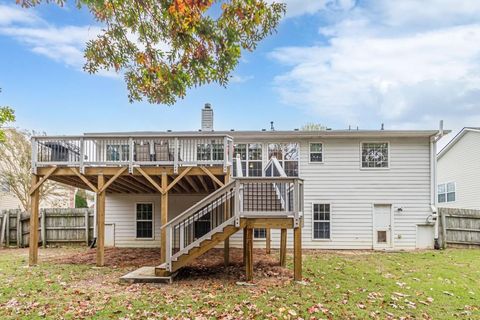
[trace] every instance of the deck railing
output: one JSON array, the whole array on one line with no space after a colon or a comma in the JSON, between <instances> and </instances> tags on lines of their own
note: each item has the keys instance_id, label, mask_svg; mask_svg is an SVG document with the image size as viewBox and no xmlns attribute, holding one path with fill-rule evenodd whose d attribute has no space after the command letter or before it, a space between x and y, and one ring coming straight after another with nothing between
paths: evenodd
<instances>
[{"instance_id":1,"label":"deck railing","mask_svg":"<svg viewBox=\"0 0 480 320\"><path fill-rule=\"evenodd\" d=\"M229 136L212 134L190 135L166 135L134 136L123 136L119 137L111 136L38 136L32 138L32 167L34 171L38 167L55 165L60 166L73 166L80 167L82 171L85 166L97 166L128 165L132 167L136 165L172 166L176 169L180 166L205 165L217 165L225 168L232 163L233 153L233 139Z\"/></svg>"},{"instance_id":2,"label":"deck railing","mask_svg":"<svg viewBox=\"0 0 480 320\"><path fill-rule=\"evenodd\" d=\"M270 177L268 178L237 178L200 201L161 227L166 230L167 238L166 256L167 266L171 267L170 261L177 258L210 237L216 232L220 232L225 226L239 223L239 219L244 217L255 218L293 218L295 227L299 227L300 219L303 215L303 180L298 178L280 177ZM285 199L285 203L282 203L281 198Z\"/></svg>"}]
</instances>

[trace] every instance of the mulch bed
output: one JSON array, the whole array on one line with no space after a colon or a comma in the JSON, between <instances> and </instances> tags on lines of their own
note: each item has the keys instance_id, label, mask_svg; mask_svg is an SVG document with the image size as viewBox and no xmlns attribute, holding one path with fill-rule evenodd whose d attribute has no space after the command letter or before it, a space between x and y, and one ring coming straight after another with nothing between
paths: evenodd
<instances>
[{"instance_id":1,"label":"mulch bed","mask_svg":"<svg viewBox=\"0 0 480 320\"><path fill-rule=\"evenodd\" d=\"M189 280L202 278L215 279L219 279L235 281L243 280L245 269L243 263L242 249L230 248L230 265L226 268L223 263L223 249L219 249L215 248L196 259L187 266L182 268L176 280ZM105 248L105 267L136 269L143 266L155 266L160 264L160 249L134 248ZM293 276L292 270L280 267L278 260L278 254L273 254L267 255L264 249L254 249L254 278L259 279L257 280L270 278L276 282L280 280L291 280ZM70 255L66 255L50 260L55 263L66 264L78 264L95 265L96 261L96 249L90 249L83 252L76 252Z\"/></svg>"}]
</instances>

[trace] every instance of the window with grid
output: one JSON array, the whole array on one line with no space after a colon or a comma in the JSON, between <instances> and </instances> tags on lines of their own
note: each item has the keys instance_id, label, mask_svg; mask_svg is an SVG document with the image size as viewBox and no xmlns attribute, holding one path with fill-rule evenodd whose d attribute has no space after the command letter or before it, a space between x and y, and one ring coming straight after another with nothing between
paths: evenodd
<instances>
[{"instance_id":1,"label":"window with grid","mask_svg":"<svg viewBox=\"0 0 480 320\"><path fill-rule=\"evenodd\" d=\"M108 144L106 147L106 160L109 161L128 161L129 159L129 146L127 145L121 145L117 144L117 145L112 144Z\"/></svg>"},{"instance_id":2,"label":"window with grid","mask_svg":"<svg viewBox=\"0 0 480 320\"><path fill-rule=\"evenodd\" d=\"M299 158L298 147L298 143L272 143L268 145L268 153L269 161L274 155L282 166L287 176L298 176L298 164Z\"/></svg>"},{"instance_id":3,"label":"window with grid","mask_svg":"<svg viewBox=\"0 0 480 320\"><path fill-rule=\"evenodd\" d=\"M439 203L452 202L456 201L456 186L455 182L451 182L447 183L439 184L438 187L437 191L438 195L438 201Z\"/></svg>"},{"instance_id":4,"label":"window with grid","mask_svg":"<svg viewBox=\"0 0 480 320\"><path fill-rule=\"evenodd\" d=\"M0 180L0 191L5 193L9 193L10 191L10 187L9 183L5 180Z\"/></svg>"},{"instance_id":5,"label":"window with grid","mask_svg":"<svg viewBox=\"0 0 480 320\"><path fill-rule=\"evenodd\" d=\"M211 160L212 153L211 155L212 147L212 145L208 143L200 143L198 144L197 145L197 160L202 161L206 161Z\"/></svg>"},{"instance_id":6,"label":"window with grid","mask_svg":"<svg viewBox=\"0 0 480 320\"><path fill-rule=\"evenodd\" d=\"M266 239L267 235L267 232L265 228L254 228L254 239Z\"/></svg>"},{"instance_id":7,"label":"window with grid","mask_svg":"<svg viewBox=\"0 0 480 320\"><path fill-rule=\"evenodd\" d=\"M149 239L153 238L153 203L136 203L136 237L140 239Z\"/></svg>"},{"instance_id":8,"label":"window with grid","mask_svg":"<svg viewBox=\"0 0 480 320\"><path fill-rule=\"evenodd\" d=\"M314 162L321 163L323 162L323 144L321 143L311 143L310 146L310 162Z\"/></svg>"},{"instance_id":9,"label":"window with grid","mask_svg":"<svg viewBox=\"0 0 480 320\"><path fill-rule=\"evenodd\" d=\"M330 213L331 207L330 209L330 204L313 204L313 233L314 231L313 238L316 239L330 239L330 234L331 230L330 225Z\"/></svg>"},{"instance_id":10,"label":"window with grid","mask_svg":"<svg viewBox=\"0 0 480 320\"><path fill-rule=\"evenodd\" d=\"M213 160L224 160L224 144L222 143L213 143L212 146L212 152Z\"/></svg>"},{"instance_id":11,"label":"window with grid","mask_svg":"<svg viewBox=\"0 0 480 320\"><path fill-rule=\"evenodd\" d=\"M388 168L389 164L389 146L387 142L381 143L362 143L362 168Z\"/></svg>"},{"instance_id":12,"label":"window with grid","mask_svg":"<svg viewBox=\"0 0 480 320\"><path fill-rule=\"evenodd\" d=\"M236 144L234 147L234 158L236 159L238 155L241 161L241 165L243 172L243 176L257 177L263 175L262 152L262 144L254 143L249 144ZM234 176L236 176L236 166L234 166Z\"/></svg>"}]
</instances>

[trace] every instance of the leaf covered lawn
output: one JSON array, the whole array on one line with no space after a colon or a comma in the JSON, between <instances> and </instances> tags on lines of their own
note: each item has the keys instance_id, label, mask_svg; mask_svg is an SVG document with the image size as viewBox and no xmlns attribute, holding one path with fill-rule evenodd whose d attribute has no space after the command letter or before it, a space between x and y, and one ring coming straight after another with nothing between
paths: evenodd
<instances>
[{"instance_id":1,"label":"leaf covered lawn","mask_svg":"<svg viewBox=\"0 0 480 320\"><path fill-rule=\"evenodd\" d=\"M232 250L232 266L225 269L221 266L222 252L213 250L189 268L172 284L119 284L118 277L139 266L151 263L155 266L158 252L154 250L110 250L111 264L105 268L93 267L95 251L82 248L40 248L40 266L27 268L28 249L0 249L0 319L83 318L112 319L245 319L449 319L480 319L480 250L455 249L451 250L395 253L306 251L304 255L304 283L292 282L291 256L288 261L289 270L276 266L278 254L266 255L261 251L255 251L255 286L238 285L236 281L243 281L240 250Z\"/></svg>"}]
</instances>

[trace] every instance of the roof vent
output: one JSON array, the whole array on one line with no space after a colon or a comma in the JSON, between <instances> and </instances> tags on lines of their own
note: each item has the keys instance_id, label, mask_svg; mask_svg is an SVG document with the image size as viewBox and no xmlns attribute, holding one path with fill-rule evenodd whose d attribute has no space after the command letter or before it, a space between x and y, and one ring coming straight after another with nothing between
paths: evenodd
<instances>
[{"instance_id":1,"label":"roof vent","mask_svg":"<svg viewBox=\"0 0 480 320\"><path fill-rule=\"evenodd\" d=\"M213 110L210 103L206 103L203 109L202 108L201 126L201 130L204 131L212 131L214 130L213 125L213 118L214 120Z\"/></svg>"},{"instance_id":2,"label":"roof vent","mask_svg":"<svg viewBox=\"0 0 480 320\"><path fill-rule=\"evenodd\" d=\"M270 122L271 128L270 129L271 131L275 131L274 124L274 122L272 121Z\"/></svg>"},{"instance_id":3,"label":"roof vent","mask_svg":"<svg viewBox=\"0 0 480 320\"><path fill-rule=\"evenodd\" d=\"M263 131L263 132L267 130L265 129L260 130Z\"/></svg>"}]
</instances>

